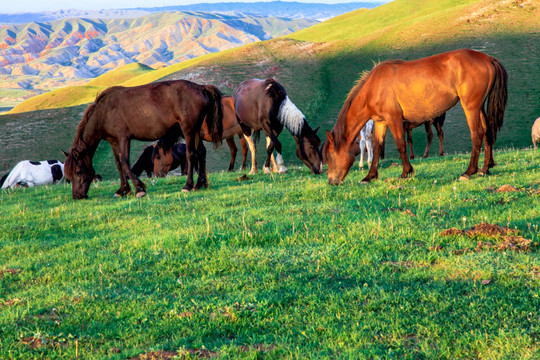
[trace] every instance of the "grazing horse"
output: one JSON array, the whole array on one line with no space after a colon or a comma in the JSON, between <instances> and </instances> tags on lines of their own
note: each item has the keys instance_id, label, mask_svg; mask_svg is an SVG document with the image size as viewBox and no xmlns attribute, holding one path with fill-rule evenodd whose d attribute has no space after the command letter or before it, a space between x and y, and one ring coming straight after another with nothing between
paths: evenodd
<instances>
[{"instance_id":1,"label":"grazing horse","mask_svg":"<svg viewBox=\"0 0 540 360\"><path fill-rule=\"evenodd\" d=\"M413 124L423 123L443 114L460 101L466 116L471 135L472 147L470 162L466 171L461 175L460 180L467 180L472 175L478 172L478 164L482 141L484 141L485 152L484 167L480 170L480 174L487 174L490 167L494 166L492 148L496 139L497 131L501 128L507 99L507 72L498 60L485 54L470 49L462 49L411 61L392 60L378 64L370 71L364 74L348 95L332 131L327 131L327 139L323 146L323 157L328 163L328 183L336 185L342 183L354 161L352 146L360 130L371 117L375 122L375 135L374 160L367 175L362 181L368 182L379 177L377 167L382 143L388 126L392 134L403 164L402 179L414 173L406 151L403 122L407 121ZM487 101L487 114L483 107Z\"/></svg>"},{"instance_id":2,"label":"grazing horse","mask_svg":"<svg viewBox=\"0 0 540 360\"><path fill-rule=\"evenodd\" d=\"M0 186L2 189L13 188L18 186L27 187L32 187L42 185L47 185L59 183L64 179L64 164L58 160L34 161L25 160L16 164L16 166L6 175L0 179Z\"/></svg>"},{"instance_id":3,"label":"grazing horse","mask_svg":"<svg viewBox=\"0 0 540 360\"><path fill-rule=\"evenodd\" d=\"M154 174L154 160L159 153L155 151L156 147L156 143L145 147L139 158L132 168L132 171L138 178L144 170L149 178ZM172 160L169 171L173 170L180 167L182 175L187 175L186 144L184 143L176 143L170 149ZM197 168L198 164L196 164Z\"/></svg>"},{"instance_id":4,"label":"grazing horse","mask_svg":"<svg viewBox=\"0 0 540 360\"><path fill-rule=\"evenodd\" d=\"M251 136L253 131L263 130L267 137L267 156L264 166L265 173L270 173L270 160L275 147L277 153L276 160L280 172L286 172L282 156L282 146L278 139L283 127L290 131L297 144L296 155L315 175L322 171L322 164L319 150L320 138L316 135L317 130L312 130L302 113L289 98L283 86L271 77L265 80L255 79L243 81L234 92L234 103L238 120L246 136ZM257 172L256 151L254 144L248 141L252 155L252 168L251 173Z\"/></svg>"},{"instance_id":5,"label":"grazing horse","mask_svg":"<svg viewBox=\"0 0 540 360\"><path fill-rule=\"evenodd\" d=\"M110 143L120 176L120 188L116 191L115 196L122 196L132 192L127 179L129 177L136 189L137 197L144 196L146 192L144 183L133 174L129 165L130 140L134 139L146 141L156 140L164 136L173 125L178 124L187 145L187 161L188 175L183 191L193 190L193 166L196 160L199 165L199 173L195 189L208 186L204 157L196 158L204 153L198 149L204 146L199 138L200 129L205 118L214 142L220 142L222 134L222 117L221 94L218 89L210 85L203 86L184 80L158 82L135 87L112 87L102 92L87 109L77 129L74 141L65 164L66 178L72 181L72 194L74 199L87 198L88 189L95 173L92 163L96 148L102 139Z\"/></svg>"},{"instance_id":6,"label":"grazing horse","mask_svg":"<svg viewBox=\"0 0 540 360\"><path fill-rule=\"evenodd\" d=\"M537 118L534 123L531 130L531 134L533 145L536 150L537 147L537 142L540 142L540 118Z\"/></svg>"},{"instance_id":7,"label":"grazing horse","mask_svg":"<svg viewBox=\"0 0 540 360\"><path fill-rule=\"evenodd\" d=\"M222 99L223 117L223 132L222 139L226 141L230 150L231 158L228 171L233 171L237 152L237 148L233 138L238 135L241 145L241 149L243 157L242 169L246 167L247 149L246 140L243 135L242 129L237 121L234 106L234 99L230 96L224 96ZM156 144L153 157L152 158L154 174L158 177L164 177L170 170L174 169L174 163L178 163L181 153L177 151L169 146L165 145L164 138ZM203 140L208 141L212 141L212 139L206 122L203 122L200 135Z\"/></svg>"},{"instance_id":8,"label":"grazing horse","mask_svg":"<svg viewBox=\"0 0 540 360\"><path fill-rule=\"evenodd\" d=\"M444 133L442 129L445 119L446 113L443 114L429 121L424 123L425 128L427 136L427 142L423 158L427 158L429 156L429 152L432 141L433 136L432 125L436 128L439 140L439 155L442 156L444 155L444 149L443 145ZM414 123L404 122L404 127L407 132L407 140L410 150L410 158L413 159L415 158L413 146L412 135L412 129L420 125L420 123Z\"/></svg>"},{"instance_id":9,"label":"grazing horse","mask_svg":"<svg viewBox=\"0 0 540 360\"><path fill-rule=\"evenodd\" d=\"M359 167L361 169L363 168L364 160L364 155L367 149L367 158L368 168L370 167L372 162L373 156L373 148L374 136L373 132L374 122L370 119L362 129L360 130L359 141L360 156Z\"/></svg>"}]
</instances>

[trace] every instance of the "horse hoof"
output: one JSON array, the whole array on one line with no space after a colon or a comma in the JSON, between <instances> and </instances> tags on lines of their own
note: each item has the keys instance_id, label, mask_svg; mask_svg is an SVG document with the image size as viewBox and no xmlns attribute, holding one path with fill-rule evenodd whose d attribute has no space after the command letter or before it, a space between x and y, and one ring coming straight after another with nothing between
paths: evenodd
<instances>
[{"instance_id":1,"label":"horse hoof","mask_svg":"<svg viewBox=\"0 0 540 360\"><path fill-rule=\"evenodd\" d=\"M113 196L113 198L118 198L122 197L122 195L117 193L114 193Z\"/></svg>"},{"instance_id":2,"label":"horse hoof","mask_svg":"<svg viewBox=\"0 0 540 360\"><path fill-rule=\"evenodd\" d=\"M181 191L185 193L187 193L191 191L190 189L183 188Z\"/></svg>"},{"instance_id":3,"label":"horse hoof","mask_svg":"<svg viewBox=\"0 0 540 360\"><path fill-rule=\"evenodd\" d=\"M136 197L139 198L143 197L147 194L146 193L145 191L141 191L136 193Z\"/></svg>"},{"instance_id":4,"label":"horse hoof","mask_svg":"<svg viewBox=\"0 0 540 360\"><path fill-rule=\"evenodd\" d=\"M272 173L271 172L270 168L266 167L264 167L263 170L264 170L264 174L268 175Z\"/></svg>"},{"instance_id":5,"label":"horse hoof","mask_svg":"<svg viewBox=\"0 0 540 360\"><path fill-rule=\"evenodd\" d=\"M466 174L462 175L459 177L459 181L468 181L470 180L470 176L468 175L464 175Z\"/></svg>"}]
</instances>

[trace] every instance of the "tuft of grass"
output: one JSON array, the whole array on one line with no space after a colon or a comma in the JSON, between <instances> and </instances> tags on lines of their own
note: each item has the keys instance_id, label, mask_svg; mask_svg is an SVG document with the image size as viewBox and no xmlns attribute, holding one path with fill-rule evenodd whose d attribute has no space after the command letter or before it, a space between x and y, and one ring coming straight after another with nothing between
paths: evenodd
<instances>
[{"instance_id":1,"label":"tuft of grass","mask_svg":"<svg viewBox=\"0 0 540 360\"><path fill-rule=\"evenodd\" d=\"M92 184L89 201L72 201L69 185L0 191L0 345L0 358L34 359L41 358L127 359L146 353L212 354L216 358L424 358L535 358L540 354L538 321L540 266L538 257L540 198L537 162L539 150L496 151L497 166L490 177L475 177L467 182L456 181L469 162L466 155L412 161L417 175L407 180L397 179L402 169L389 159L381 162L380 179L367 185L359 184L366 172L353 168L341 187L328 186L325 175L312 175L304 168L292 168L286 175L249 175L240 182L238 173L210 173L210 189L185 194L181 192L185 177L146 180L148 195L140 200L132 196L113 200L118 180ZM484 222L515 230L515 234L532 241L526 252L478 246L478 242L496 244L502 240L490 236L442 235L444 230L455 228L465 230ZM511 185L516 191L497 192L504 185Z\"/></svg>"}]
</instances>

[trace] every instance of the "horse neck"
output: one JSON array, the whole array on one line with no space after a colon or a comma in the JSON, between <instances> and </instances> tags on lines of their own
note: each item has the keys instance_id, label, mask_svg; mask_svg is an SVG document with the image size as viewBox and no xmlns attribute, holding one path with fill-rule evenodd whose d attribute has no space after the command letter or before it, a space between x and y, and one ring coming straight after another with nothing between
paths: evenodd
<instances>
[{"instance_id":1,"label":"horse neck","mask_svg":"<svg viewBox=\"0 0 540 360\"><path fill-rule=\"evenodd\" d=\"M370 117L361 101L357 96L351 103L346 113L340 115L332 131L336 142L337 147L346 146L351 147L357 138L361 130L366 124L369 121Z\"/></svg>"},{"instance_id":2,"label":"horse neck","mask_svg":"<svg viewBox=\"0 0 540 360\"><path fill-rule=\"evenodd\" d=\"M92 159L99 144L101 137L94 120L94 122L91 117L84 125L85 126L79 129L74 144L77 148L86 150L91 159Z\"/></svg>"}]
</instances>

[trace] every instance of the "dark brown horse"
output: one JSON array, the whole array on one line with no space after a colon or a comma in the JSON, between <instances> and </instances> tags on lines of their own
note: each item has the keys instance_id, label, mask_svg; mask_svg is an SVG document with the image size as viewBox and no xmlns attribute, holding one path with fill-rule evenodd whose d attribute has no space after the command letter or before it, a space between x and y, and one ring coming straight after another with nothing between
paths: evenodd
<instances>
[{"instance_id":1,"label":"dark brown horse","mask_svg":"<svg viewBox=\"0 0 540 360\"><path fill-rule=\"evenodd\" d=\"M427 138L427 142L423 158L427 158L429 156L429 152L431 145L433 137L432 125L436 128L439 140L439 155L442 156L444 155L444 145L443 147L444 133L442 127L444 123L445 119L446 113L443 114L429 121L424 123ZM410 152L410 158L414 160L415 156L413 147L412 134L412 129L413 129L421 125L420 123L416 123L404 122L404 127L407 132L407 141L409 146Z\"/></svg>"},{"instance_id":2,"label":"dark brown horse","mask_svg":"<svg viewBox=\"0 0 540 360\"><path fill-rule=\"evenodd\" d=\"M363 182L367 182L378 177L377 167L382 143L388 126L392 134L403 164L402 179L407 177L414 172L406 151L403 122L407 121L413 124L423 123L443 114L461 100L471 134L472 150L469 166L460 178L464 180L478 172L478 164L482 141L484 141L485 153L484 167L480 170L480 174L487 174L489 168L494 165L492 149L496 139L497 132L502 125L507 98L507 73L498 60L485 54L473 50L463 49L412 61L395 60L383 62L364 75L351 91L342 108L332 132L327 131L327 139L323 147L323 156L328 163L328 183L341 184L354 161L352 146L360 130L371 117L375 122L375 135L374 158L369 171ZM487 114L484 108L487 99Z\"/></svg>"},{"instance_id":3,"label":"dark brown horse","mask_svg":"<svg viewBox=\"0 0 540 360\"><path fill-rule=\"evenodd\" d=\"M267 137L267 156L264 166L265 173L270 173L270 162L274 147L277 153L276 160L280 172L285 172L282 155L282 146L278 139L283 127L290 131L297 144L296 155L313 173L318 174L323 169L319 150L320 140L315 131L310 127L301 111L292 103L282 85L272 78L266 80L254 79L242 82L235 91L234 99L237 118L246 136L251 136L253 131L263 130ZM254 144L250 142L250 150L252 154L252 173L257 172L256 151Z\"/></svg>"},{"instance_id":4,"label":"dark brown horse","mask_svg":"<svg viewBox=\"0 0 540 360\"><path fill-rule=\"evenodd\" d=\"M77 129L74 141L65 163L66 178L72 182L72 194L74 199L87 198L88 189L95 173L92 163L96 148L102 139L110 143L120 176L121 185L114 196L122 196L132 192L126 177L129 177L133 183L138 197L146 195L145 186L132 172L129 165L130 140L134 139L148 141L159 139L176 123L179 127L187 145L188 176L183 191L190 191L193 187L193 164L197 159L200 169L196 189L208 186L205 168L205 158L195 159L201 152L196 150L204 146L198 137L205 116L215 142L220 142L222 134L222 119L221 92L216 88L209 85L204 86L183 80L153 83L135 87L113 87L103 91L87 109Z\"/></svg>"},{"instance_id":5,"label":"dark brown horse","mask_svg":"<svg viewBox=\"0 0 540 360\"><path fill-rule=\"evenodd\" d=\"M147 174L147 178L153 176L154 172L154 160L158 154L155 150L156 148L156 144L152 144L147 146L146 146L138 159L131 169L134 175L138 177L142 174L143 170ZM172 161L168 171L171 171L179 167L182 175L187 175L186 145L185 143L175 143L170 149L169 151L172 157ZM198 169L198 164L195 165Z\"/></svg>"},{"instance_id":6,"label":"dark brown horse","mask_svg":"<svg viewBox=\"0 0 540 360\"><path fill-rule=\"evenodd\" d=\"M235 135L239 136L243 158L242 169L246 168L247 148L247 143L236 117L233 98L230 96L224 96L221 100L223 112L223 134L222 139L226 141L230 150L231 158L228 170L233 172L237 152L237 148L234 139ZM170 146L166 146L162 140L156 144L152 161L153 171L156 177L164 177L171 170L171 166L175 160L174 155ZM200 135L203 140L208 141L212 141L212 137L205 120L202 125Z\"/></svg>"}]
</instances>

